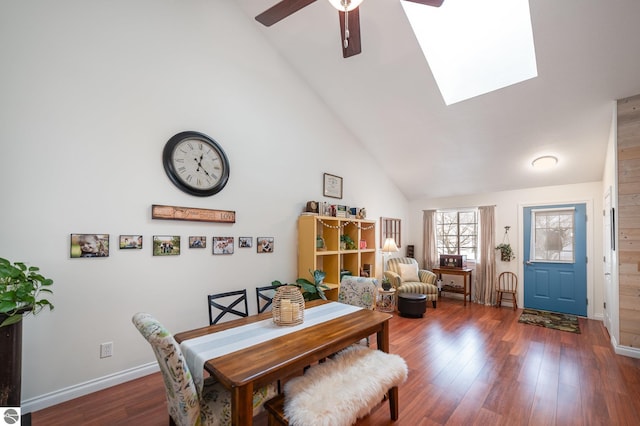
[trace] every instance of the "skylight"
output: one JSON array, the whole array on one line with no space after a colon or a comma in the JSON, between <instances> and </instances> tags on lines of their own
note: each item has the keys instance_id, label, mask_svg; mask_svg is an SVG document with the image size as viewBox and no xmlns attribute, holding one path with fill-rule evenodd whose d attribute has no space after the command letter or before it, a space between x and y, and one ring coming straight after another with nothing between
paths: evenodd
<instances>
[{"instance_id":1,"label":"skylight","mask_svg":"<svg viewBox=\"0 0 640 426\"><path fill-rule=\"evenodd\" d=\"M445 102L448 105L518 83L537 76L537 69L528 0L445 0L442 6L438 8L400 0L402 5L432 72Z\"/></svg>"}]
</instances>

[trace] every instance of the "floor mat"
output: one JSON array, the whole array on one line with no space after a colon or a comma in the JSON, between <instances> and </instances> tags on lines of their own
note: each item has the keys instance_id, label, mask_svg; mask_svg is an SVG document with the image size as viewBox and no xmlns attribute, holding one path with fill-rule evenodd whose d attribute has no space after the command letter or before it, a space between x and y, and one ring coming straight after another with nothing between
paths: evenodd
<instances>
[{"instance_id":1,"label":"floor mat","mask_svg":"<svg viewBox=\"0 0 640 426\"><path fill-rule=\"evenodd\" d=\"M580 330L577 316L552 312L529 309L525 309L519 318L519 322L532 325L540 326L553 329L580 334Z\"/></svg>"}]
</instances>

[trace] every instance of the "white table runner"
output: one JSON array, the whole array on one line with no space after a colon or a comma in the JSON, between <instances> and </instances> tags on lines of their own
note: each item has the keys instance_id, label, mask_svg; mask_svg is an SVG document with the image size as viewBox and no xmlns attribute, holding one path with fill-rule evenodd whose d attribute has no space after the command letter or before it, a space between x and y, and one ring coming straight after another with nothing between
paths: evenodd
<instances>
[{"instance_id":1,"label":"white table runner","mask_svg":"<svg viewBox=\"0 0 640 426\"><path fill-rule=\"evenodd\" d=\"M332 302L304 310L304 323L294 326L277 326L271 318L242 326L229 329L183 341L180 346L198 389L202 391L204 364L207 360L265 342L287 334L292 333L357 311L363 308L336 302Z\"/></svg>"}]
</instances>

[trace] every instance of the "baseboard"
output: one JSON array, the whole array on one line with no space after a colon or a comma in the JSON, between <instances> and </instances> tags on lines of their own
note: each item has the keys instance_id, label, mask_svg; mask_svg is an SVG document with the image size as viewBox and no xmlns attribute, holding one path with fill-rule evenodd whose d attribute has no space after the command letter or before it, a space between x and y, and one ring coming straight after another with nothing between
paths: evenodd
<instances>
[{"instance_id":1,"label":"baseboard","mask_svg":"<svg viewBox=\"0 0 640 426\"><path fill-rule=\"evenodd\" d=\"M147 364L143 365L89 381L65 388L49 393L22 401L21 408L22 413L30 413L80 397L98 391L123 383L157 372L159 369L157 362L152 362Z\"/></svg>"},{"instance_id":2,"label":"baseboard","mask_svg":"<svg viewBox=\"0 0 640 426\"><path fill-rule=\"evenodd\" d=\"M620 345L618 345L616 339L611 335L611 342L613 346L614 350L616 354L630 357L640 359L640 348L636 348Z\"/></svg>"}]
</instances>

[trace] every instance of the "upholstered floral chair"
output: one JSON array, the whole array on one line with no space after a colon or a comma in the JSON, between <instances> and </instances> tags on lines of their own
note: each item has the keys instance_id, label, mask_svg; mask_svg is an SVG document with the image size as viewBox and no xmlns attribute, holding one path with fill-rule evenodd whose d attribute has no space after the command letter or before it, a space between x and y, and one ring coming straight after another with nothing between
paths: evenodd
<instances>
[{"instance_id":1,"label":"upholstered floral chair","mask_svg":"<svg viewBox=\"0 0 640 426\"><path fill-rule=\"evenodd\" d=\"M371 310L375 308L377 293L378 281L374 278L348 276L344 276L341 281L338 296L338 302ZM370 338L366 337L361 343L367 346L370 346Z\"/></svg>"},{"instance_id":2,"label":"upholstered floral chair","mask_svg":"<svg viewBox=\"0 0 640 426\"><path fill-rule=\"evenodd\" d=\"M202 425L231 425L231 394L223 385L211 377L205 379L202 392L199 396L188 366L179 346L170 332L161 325L157 320L147 313L138 313L133 316L132 321L144 338L151 344L164 380L171 425L187 426ZM263 403L277 394L277 388L273 385L269 385L254 392L253 400L254 416L262 411Z\"/></svg>"},{"instance_id":3,"label":"upholstered floral chair","mask_svg":"<svg viewBox=\"0 0 640 426\"><path fill-rule=\"evenodd\" d=\"M377 279L372 278L349 276L344 276L341 281L338 297L339 302L368 309L374 309L376 300L376 295L378 283Z\"/></svg>"},{"instance_id":4,"label":"upholstered floral chair","mask_svg":"<svg viewBox=\"0 0 640 426\"><path fill-rule=\"evenodd\" d=\"M401 293L411 293L426 294L427 301L431 301L435 309L438 296L438 289L436 283L437 275L431 271L419 269L417 261L414 258L400 257L398 258L390 258L387 262L387 270L385 275L390 281L396 290L396 296Z\"/></svg>"}]
</instances>

